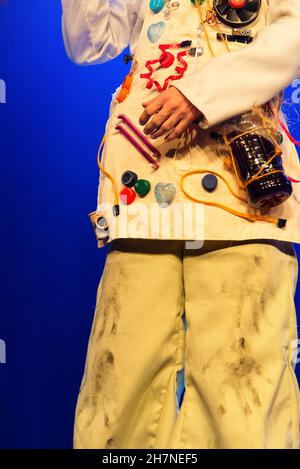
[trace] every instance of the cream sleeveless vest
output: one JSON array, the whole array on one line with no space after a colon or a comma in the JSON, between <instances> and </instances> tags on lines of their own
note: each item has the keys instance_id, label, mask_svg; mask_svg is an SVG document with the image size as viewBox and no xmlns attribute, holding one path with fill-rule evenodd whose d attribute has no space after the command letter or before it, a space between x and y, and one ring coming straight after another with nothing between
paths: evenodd
<instances>
[{"instance_id":1,"label":"cream sleeveless vest","mask_svg":"<svg viewBox=\"0 0 300 469\"><path fill-rule=\"evenodd\" d=\"M180 0L179 8L171 8L169 18L165 18L165 9L155 14L146 0L144 7L146 11L143 25L135 51L135 58L137 62L133 67L133 79L130 93L122 103L116 99L121 87L117 89L112 98L106 129L106 139L102 154L102 165L115 179L119 193L124 187L120 179L125 171L133 171L140 178L150 182L150 192L144 197L137 196L129 206L120 201L120 213L117 217L113 215L114 192L111 180L104 173L100 174L98 194L98 202L96 210L89 215L94 227L99 247L116 238L127 238L197 240L209 240L270 238L300 243L300 184L293 184L293 194L281 205L271 209L267 215L276 218L283 218L288 221L284 229L265 221L250 221L216 207L194 202L185 196L180 187L180 180L183 175L193 170L206 169L220 173L237 192L241 191L234 174L224 168L224 162L218 148L218 142L210 136L212 131L218 131L222 124L203 129L193 123L193 139L190 145L181 145L179 139L166 143L162 137L156 140L148 138L161 155L159 159L152 153L153 158L160 163L156 170L145 157L141 155L116 127L119 123L126 128L123 120L117 116L124 115L142 132L144 128L139 125L139 117L143 111L142 102L148 101L159 94L154 85L150 90L146 86L148 80L139 76L148 72L146 61L158 59L161 53L158 44L178 43L189 40L193 42L191 47L196 47L199 34L199 17L195 5L189 0ZM207 192L201 185L203 174L194 174L186 180L185 187L189 194L198 199L221 203L237 211L251 214L258 213L247 204L232 195L223 181L219 178L217 188L212 192ZM300 179L300 166L296 149L284 133L282 147L282 159L285 173L294 178ZM197 57L188 54L183 58L188 64L185 76L200 68L211 56L202 31L200 41L203 52ZM251 29L252 36L266 26L268 5L267 0L262 0L262 5L258 17L246 29ZM208 28L207 30L215 55L227 53L223 42L217 39L215 30ZM167 76L175 73L175 66L179 64L175 61L171 68L161 68L154 71L152 77L162 84ZM167 192L167 196L174 199L167 205L159 204L156 195L163 196ZM248 46L244 43L230 42L229 46L232 51ZM231 34L233 29L220 22L220 28L224 33ZM107 224L106 229L99 229L95 223L99 218ZM204 18L207 10L204 2L202 7ZM176 57L178 50L172 50ZM140 139L133 134L136 141ZM170 83L176 85L176 80ZM281 119L285 122L281 112Z\"/></svg>"}]
</instances>

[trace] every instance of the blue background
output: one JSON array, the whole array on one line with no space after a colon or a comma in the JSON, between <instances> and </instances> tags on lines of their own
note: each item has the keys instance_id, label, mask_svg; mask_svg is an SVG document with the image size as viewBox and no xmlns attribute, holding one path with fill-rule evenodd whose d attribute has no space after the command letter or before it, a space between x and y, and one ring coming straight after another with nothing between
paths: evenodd
<instances>
[{"instance_id":1,"label":"blue background","mask_svg":"<svg viewBox=\"0 0 300 469\"><path fill-rule=\"evenodd\" d=\"M103 133L112 94L128 70L120 57L110 63L92 67L75 66L66 56L61 35L61 8L59 0L43 1L39 0L0 2L0 78L7 83L7 104L0 105L1 203L1 253L0 338L7 342L7 363L0 366L0 448L71 448L75 404L83 371L86 349L95 305L96 291L104 263L105 249L98 250L87 214L95 209L98 180L98 172L95 159L99 140ZM300 127L290 126L291 131L300 139Z\"/></svg>"}]
</instances>

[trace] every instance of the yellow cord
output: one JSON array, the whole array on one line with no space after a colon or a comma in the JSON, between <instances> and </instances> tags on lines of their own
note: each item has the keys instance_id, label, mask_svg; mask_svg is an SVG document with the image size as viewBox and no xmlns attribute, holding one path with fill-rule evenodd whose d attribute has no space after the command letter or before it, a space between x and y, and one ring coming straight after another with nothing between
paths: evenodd
<instances>
[{"instance_id":1,"label":"yellow cord","mask_svg":"<svg viewBox=\"0 0 300 469\"><path fill-rule=\"evenodd\" d=\"M186 178L195 174L210 173L217 175L224 181L232 194L239 199L245 202L247 201L241 197L236 195L231 188L228 183L222 175L216 172L207 170L194 170L181 177L180 184L181 189L185 196L194 202L201 203L208 206L214 206L222 209L232 214L249 220L250 221L257 221L257 220L269 222L278 225L278 219L271 217L266 217L257 215L253 215L237 211L229 207L219 203L206 201L192 196L188 194L184 187L183 183Z\"/></svg>"},{"instance_id":2,"label":"yellow cord","mask_svg":"<svg viewBox=\"0 0 300 469\"><path fill-rule=\"evenodd\" d=\"M207 30L206 25L203 18L202 8L201 7L197 0L195 2L197 7L198 15L199 13L200 22L204 32L209 49L212 56L214 56L214 53L209 39Z\"/></svg>"},{"instance_id":3,"label":"yellow cord","mask_svg":"<svg viewBox=\"0 0 300 469\"><path fill-rule=\"evenodd\" d=\"M103 137L99 146L97 154L97 163L100 171L107 176L110 180L111 181L114 193L114 207L118 206L119 204L119 192L117 183L115 179L104 167L101 163L101 151L103 147L106 140L106 133L104 133ZM138 64L138 61L134 58L136 57L132 57L133 62L130 73L126 77L130 77L132 76L134 67ZM124 98L124 100L129 93L130 89L126 89L126 93L127 93ZM121 89L119 95L123 94L124 89Z\"/></svg>"},{"instance_id":4,"label":"yellow cord","mask_svg":"<svg viewBox=\"0 0 300 469\"><path fill-rule=\"evenodd\" d=\"M277 127L271 119L267 118L259 107L253 106L255 112L258 114L262 121L263 125L243 132L230 140L228 140L226 136L223 136L224 142L229 151L231 163L230 165L227 159L224 160L224 165L230 168L233 168L238 183L243 190L245 190L249 184L258 179L265 177L265 175L261 175L261 173L266 166L278 155L282 153L280 148L272 134L269 130L267 124L276 131ZM231 145L236 139L250 132L259 130L257 129L264 129L270 137L275 146L275 152L260 168L258 172L249 180L247 182L243 183L239 175L236 164ZM236 194L222 175L213 171L205 169L200 169L191 171L182 176L180 180L180 186L182 191L188 199L205 205L218 207L235 215L249 220L250 221L257 221L257 220L269 222L278 225L279 220L272 217L263 216L245 213L234 210L229 207L219 203L207 201L193 197L184 189L184 180L190 176L197 174L210 173L217 175L224 181L232 195L247 204L247 199L244 198ZM196 0L195 2L208 47L212 56L215 56L210 41L199 0ZM228 52L231 52L226 38L221 31L217 20L216 23L216 28L219 33L224 44ZM211 5L209 0L205 0L210 12L215 16L214 8ZM276 116L276 121L277 123L281 104L280 99L279 101ZM280 172L284 170L272 170L268 175Z\"/></svg>"},{"instance_id":5,"label":"yellow cord","mask_svg":"<svg viewBox=\"0 0 300 469\"><path fill-rule=\"evenodd\" d=\"M114 193L114 205L119 205L119 194L118 187L117 183L115 179L104 167L101 163L100 157L102 149L106 139L106 133L105 133L99 146L97 157L97 163L100 171L107 176L110 180L112 184ZM198 0L194 3L196 3L200 18L201 23L206 36L207 42L212 55L214 55L210 42L207 31L205 23L203 19L203 14L199 4L198 5ZM133 73L133 67L135 67L138 62L133 56L133 63L131 71L129 75ZM212 11L211 7L208 0L206 0L209 8ZM221 35L223 42L224 42L223 34ZM228 51L229 51L228 45L225 40Z\"/></svg>"},{"instance_id":6,"label":"yellow cord","mask_svg":"<svg viewBox=\"0 0 300 469\"><path fill-rule=\"evenodd\" d=\"M228 52L231 52L229 47L226 35L225 34L225 39L223 34L224 33L222 33L218 22L216 18L216 21L216 28L219 33L221 36L222 41L224 44ZM207 5L209 9L209 11L213 13L215 17L217 16L216 15L214 11L214 9L210 3L210 1L208 0L206 0ZM209 26L213 28L213 26L211 25Z\"/></svg>"},{"instance_id":7,"label":"yellow cord","mask_svg":"<svg viewBox=\"0 0 300 469\"><path fill-rule=\"evenodd\" d=\"M206 21L204 21L201 4L200 6L199 1L200 0L196 0L195 2L199 16L200 22L204 32L208 47L211 54L214 58L215 55L210 42L209 37L206 26ZM216 28L219 33L221 37L221 39L225 46L228 52L231 52L228 43L226 36L225 34L225 39L223 34L224 33L222 33L217 20L216 21ZM206 0L207 5L208 9L208 12L212 13L215 18L217 16L216 15L213 8L210 3L209 0ZM215 30L214 26L213 26L208 23L211 28Z\"/></svg>"},{"instance_id":8,"label":"yellow cord","mask_svg":"<svg viewBox=\"0 0 300 469\"><path fill-rule=\"evenodd\" d=\"M244 135L250 133L259 129L265 129L265 126L260 126L252 129L250 129L238 135L230 140L228 140L226 136L223 137L225 142L229 149L233 167L235 171L235 174L242 189L246 189L249 184L256 180L265 176L266 175L260 175L264 168L278 155L282 153L279 147L276 148L274 154L262 165L257 173L250 179L244 183L242 182L240 178L236 167L236 163L234 157L231 146L230 146L232 142ZM281 172L282 174L283 170L274 170L270 172L269 171L268 175L275 173Z\"/></svg>"},{"instance_id":9,"label":"yellow cord","mask_svg":"<svg viewBox=\"0 0 300 469\"><path fill-rule=\"evenodd\" d=\"M100 170L103 173L109 178L112 184L114 192L114 206L119 205L119 193L117 183L114 177L107 171L105 169L101 163L100 159L101 151L106 139L106 133L105 133L99 146L99 147L97 155L97 163Z\"/></svg>"},{"instance_id":10,"label":"yellow cord","mask_svg":"<svg viewBox=\"0 0 300 469\"><path fill-rule=\"evenodd\" d=\"M264 175L259 176L264 167L270 163L276 155L281 153L276 141L273 136L269 131L267 125L251 129L238 135L230 141L224 135L224 142L227 146L229 150L231 162L230 167L233 168L238 182L241 188L245 190L248 185L256 179L263 177ZM230 145L233 141L241 136L259 128L264 128L268 133L275 144L276 149L274 154L260 169L257 174L253 176L250 180L245 183L242 182L239 176L232 150ZM278 219L271 217L267 217L239 212L229 207L219 203L202 200L194 197L187 193L183 183L186 178L195 174L211 173L220 177L225 183L232 195L243 202L247 203L247 199L240 196L234 191L224 177L220 174L213 171L203 169L199 169L188 172L180 178L180 186L182 191L186 197L195 202L201 203L205 205L218 207L228 212L253 222L257 220L278 224ZM114 206L119 205L119 193L117 183L115 179L103 166L100 159L101 151L106 139L106 133L105 133L99 146L97 157L98 168L109 178L112 184L114 193ZM206 26L206 21L204 21L202 9L197 0L195 2L208 47L212 56L215 56L209 37ZM276 129L274 122L267 118L258 107L254 106L254 109L261 118L264 124L268 123L271 127ZM219 33L224 44L228 52L231 52L229 48L227 39L221 31L217 19L216 21L216 28ZM214 9L211 5L209 0L206 0L208 11L212 13L215 17ZM277 120L278 118L282 100L282 92L281 97L278 102L278 106L276 112ZM281 170L275 170L268 174L279 172L284 172ZM138 63L134 58L134 64ZM228 165L228 163L225 159L224 163ZM214 27L209 24L210 27Z\"/></svg>"}]
</instances>

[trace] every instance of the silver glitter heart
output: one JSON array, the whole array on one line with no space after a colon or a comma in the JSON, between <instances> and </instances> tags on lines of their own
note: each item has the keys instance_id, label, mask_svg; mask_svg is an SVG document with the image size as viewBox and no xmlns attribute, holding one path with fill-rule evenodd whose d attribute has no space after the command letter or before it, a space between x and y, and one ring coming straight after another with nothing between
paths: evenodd
<instances>
[{"instance_id":1,"label":"silver glitter heart","mask_svg":"<svg viewBox=\"0 0 300 469\"><path fill-rule=\"evenodd\" d=\"M161 208L165 208L169 206L173 201L175 197L176 193L176 187L171 183L157 183L155 186L154 191L155 197Z\"/></svg>"},{"instance_id":2,"label":"silver glitter heart","mask_svg":"<svg viewBox=\"0 0 300 469\"><path fill-rule=\"evenodd\" d=\"M153 43L157 42L164 32L166 27L166 25L165 23L161 21L161 22L150 25L147 32L148 39Z\"/></svg>"}]
</instances>

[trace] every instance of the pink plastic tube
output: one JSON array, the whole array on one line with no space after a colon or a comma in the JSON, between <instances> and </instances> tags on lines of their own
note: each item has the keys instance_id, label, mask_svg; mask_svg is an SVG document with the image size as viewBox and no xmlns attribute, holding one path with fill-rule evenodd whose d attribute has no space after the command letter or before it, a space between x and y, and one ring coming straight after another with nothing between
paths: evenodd
<instances>
[{"instance_id":1,"label":"pink plastic tube","mask_svg":"<svg viewBox=\"0 0 300 469\"><path fill-rule=\"evenodd\" d=\"M120 119L133 131L148 148L151 152L159 157L161 156L160 152L152 145L146 137L130 120L125 114L119 114L118 117Z\"/></svg>"},{"instance_id":2,"label":"pink plastic tube","mask_svg":"<svg viewBox=\"0 0 300 469\"><path fill-rule=\"evenodd\" d=\"M152 166L155 170L159 168L159 163L147 153L144 149L132 136L122 125L118 125L114 128L117 130L135 147L138 152L144 156Z\"/></svg>"}]
</instances>

